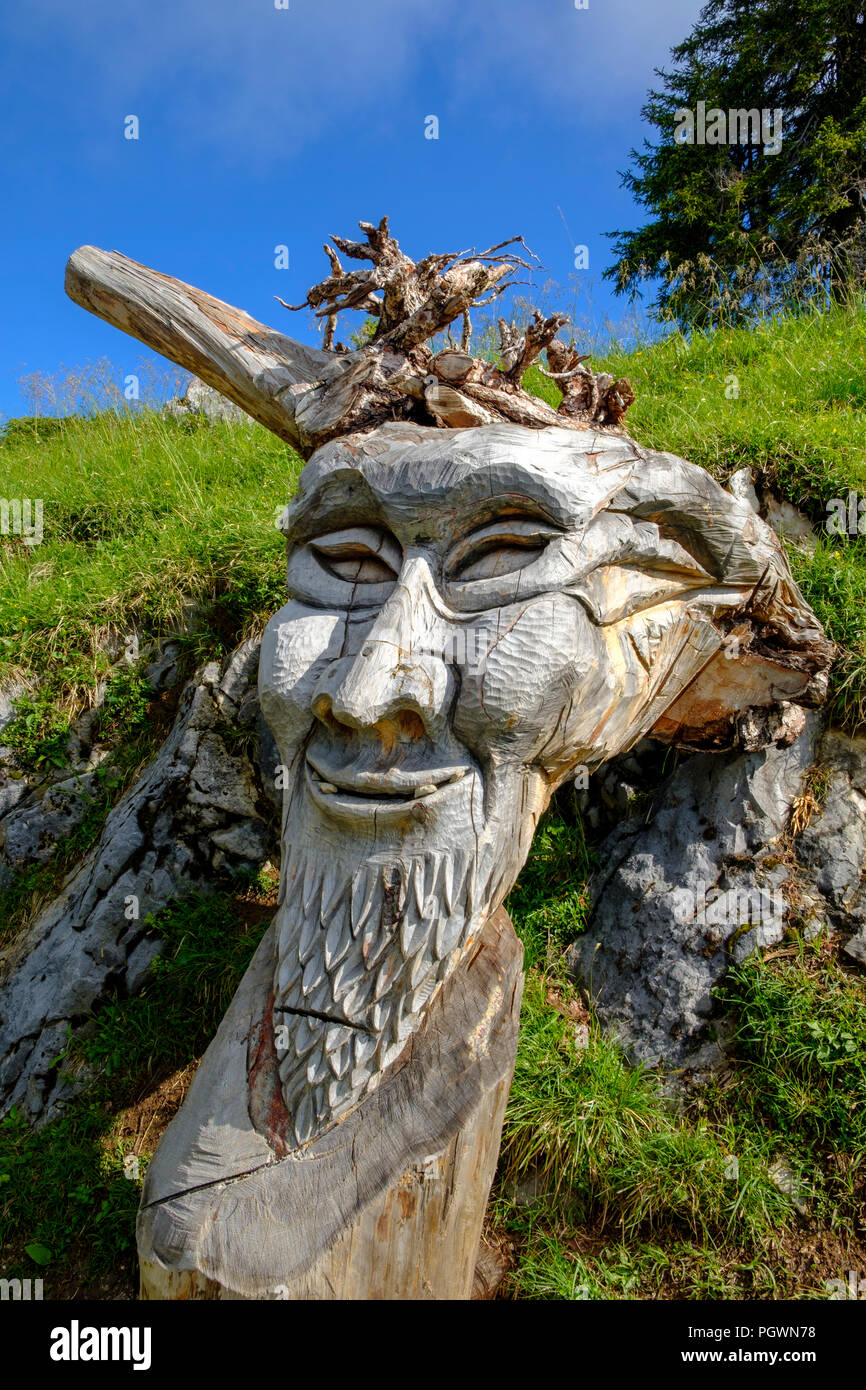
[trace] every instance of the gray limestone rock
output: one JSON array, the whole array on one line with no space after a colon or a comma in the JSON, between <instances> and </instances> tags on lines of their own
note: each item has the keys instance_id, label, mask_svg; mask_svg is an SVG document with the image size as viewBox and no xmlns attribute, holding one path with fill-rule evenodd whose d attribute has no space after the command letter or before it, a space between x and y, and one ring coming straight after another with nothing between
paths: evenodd
<instances>
[{"instance_id":1,"label":"gray limestone rock","mask_svg":"<svg viewBox=\"0 0 866 1390\"><path fill-rule=\"evenodd\" d=\"M54 855L57 844L79 827L96 803L99 793L98 775L96 769L65 777L49 786L46 792L28 791L26 782L19 783L22 794L12 806L0 811L0 882L11 877L14 872L29 863L44 863Z\"/></svg>"},{"instance_id":2,"label":"gray limestone rock","mask_svg":"<svg viewBox=\"0 0 866 1390\"><path fill-rule=\"evenodd\" d=\"M0 686L0 732L15 718L16 710L16 701L28 693L28 685L20 678L7 681Z\"/></svg>"},{"instance_id":3,"label":"gray limestone rock","mask_svg":"<svg viewBox=\"0 0 866 1390\"><path fill-rule=\"evenodd\" d=\"M782 938L789 902L786 893L787 868L779 862L777 845L786 828L792 802L812 761L819 720L811 715L803 733L791 746L738 755L699 755L684 763L664 786L648 823L637 817L619 824L603 841L597 855L603 867L593 886L594 907L588 927L569 953L570 969L592 994L601 1017L634 1059L650 1064L704 1066L719 1060L720 1050L707 1031L716 1009L713 994L731 959L740 961L757 946L769 946Z\"/></svg>"},{"instance_id":4,"label":"gray limestone rock","mask_svg":"<svg viewBox=\"0 0 866 1390\"><path fill-rule=\"evenodd\" d=\"M158 652L153 661L148 664L145 670L145 677L152 689L157 693L171 688L177 682L177 663L181 650L175 642L168 641L161 644Z\"/></svg>"},{"instance_id":5,"label":"gray limestone rock","mask_svg":"<svg viewBox=\"0 0 866 1390\"><path fill-rule=\"evenodd\" d=\"M847 942L844 949L847 954L861 965L866 966L866 930L863 930Z\"/></svg>"},{"instance_id":6,"label":"gray limestone rock","mask_svg":"<svg viewBox=\"0 0 866 1390\"><path fill-rule=\"evenodd\" d=\"M765 491L763 495L761 513L764 518L780 537L789 541L799 548L811 552L816 548L818 539L813 527L807 516L798 508L787 501L776 498L771 492Z\"/></svg>"},{"instance_id":7,"label":"gray limestone rock","mask_svg":"<svg viewBox=\"0 0 866 1390\"><path fill-rule=\"evenodd\" d=\"M823 897L835 926L840 930L852 931L866 924L866 893L864 889L864 865L866 861L866 738L853 739L831 730L822 740L816 757L828 781L820 810L798 837L796 847L797 857L814 886Z\"/></svg>"},{"instance_id":8,"label":"gray limestone rock","mask_svg":"<svg viewBox=\"0 0 866 1390\"><path fill-rule=\"evenodd\" d=\"M760 510L760 502L754 487L751 472L747 466L736 471L728 480L727 487L731 494L739 499L748 502L757 515Z\"/></svg>"},{"instance_id":9,"label":"gray limestone rock","mask_svg":"<svg viewBox=\"0 0 866 1390\"><path fill-rule=\"evenodd\" d=\"M183 396L168 402L165 407L166 413L178 417L193 414L204 415L208 420L219 421L224 420L233 421L249 419L245 412L235 405L219 392L207 385L197 377L192 377Z\"/></svg>"},{"instance_id":10,"label":"gray limestone rock","mask_svg":"<svg viewBox=\"0 0 866 1390\"><path fill-rule=\"evenodd\" d=\"M253 760L229 738L237 707L254 690L258 642L246 642L222 669L212 662L183 691L174 727L151 764L110 813L97 845L66 881L58 897L0 955L0 1114L18 1102L34 1119L46 1119L70 1089L60 1087L61 1070L53 1064L66 1045L68 1026L80 1027L89 1013L116 988L130 994L140 988L161 945L146 920L188 889L212 885L217 873L261 863L277 854L277 816L272 795ZM19 846L46 832L45 801L25 803L6 817L6 836ZM64 782L48 791L57 818L78 802L72 788Z\"/></svg>"},{"instance_id":11,"label":"gray limestone rock","mask_svg":"<svg viewBox=\"0 0 866 1390\"><path fill-rule=\"evenodd\" d=\"M568 956L571 970L594 997L601 1018L636 1061L679 1067L705 1067L722 1059L725 1027L712 993L732 961L741 962L753 949L777 943L792 916L807 938L828 926L849 939L843 947L850 959L866 966L866 739L852 739L832 729L822 735L819 716L809 715L798 738L788 747L773 745L746 754L704 755L691 758L662 786L648 820L635 817L614 827L597 848L602 869L593 885L594 906L588 928ZM794 835L791 815L810 768L823 771L824 792L806 827ZM599 795L604 806L618 806L616 781L628 791L634 770L623 763L605 769ZM783 716L778 730L782 744L791 734Z\"/></svg>"}]
</instances>

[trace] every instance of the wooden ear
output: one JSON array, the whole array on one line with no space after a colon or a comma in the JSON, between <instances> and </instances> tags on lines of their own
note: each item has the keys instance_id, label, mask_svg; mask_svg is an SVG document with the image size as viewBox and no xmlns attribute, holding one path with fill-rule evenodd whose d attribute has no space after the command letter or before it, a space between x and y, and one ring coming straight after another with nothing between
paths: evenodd
<instances>
[{"instance_id":1,"label":"wooden ear","mask_svg":"<svg viewBox=\"0 0 866 1390\"><path fill-rule=\"evenodd\" d=\"M649 731L651 737L690 748L721 749L736 746L740 741L740 721L752 711L771 709L787 701L811 705L819 704L826 690L826 673L823 681L812 671L789 667L780 658L746 650L734 656L726 644L711 657Z\"/></svg>"},{"instance_id":2,"label":"wooden ear","mask_svg":"<svg viewBox=\"0 0 866 1390\"><path fill-rule=\"evenodd\" d=\"M773 567L730 613L714 620L722 643L653 725L651 736L688 747L715 748L734 747L742 742L741 729L750 712L776 710L787 701L811 708L820 705L826 697L830 670L836 650L794 584L779 541Z\"/></svg>"},{"instance_id":3,"label":"wooden ear","mask_svg":"<svg viewBox=\"0 0 866 1390\"><path fill-rule=\"evenodd\" d=\"M783 546L774 532L747 503L728 494L710 474L670 454L643 450L642 464L617 496L616 505L634 518L654 521L662 534L685 548L709 573L727 600L712 619L721 643L651 727L651 736L690 747L719 748L737 746L750 711L772 711L788 701L805 706L818 706L825 697L835 648L794 582ZM712 603L712 588L696 601Z\"/></svg>"}]
</instances>

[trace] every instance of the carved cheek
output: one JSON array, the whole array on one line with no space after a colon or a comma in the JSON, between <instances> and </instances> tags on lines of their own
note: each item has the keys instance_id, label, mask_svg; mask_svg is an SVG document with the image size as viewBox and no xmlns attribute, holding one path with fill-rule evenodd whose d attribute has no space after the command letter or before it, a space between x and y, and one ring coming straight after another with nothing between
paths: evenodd
<instances>
[{"instance_id":1,"label":"carved cheek","mask_svg":"<svg viewBox=\"0 0 866 1390\"><path fill-rule=\"evenodd\" d=\"M459 735L482 751L506 754L525 762L532 761L551 740L551 735L566 728L577 699L597 700L596 687L603 678L603 664L598 658L604 648L601 636L577 601L561 594L533 601L522 610L502 610L496 629L489 630L487 654L479 670L464 672L458 711Z\"/></svg>"},{"instance_id":2,"label":"carved cheek","mask_svg":"<svg viewBox=\"0 0 866 1390\"><path fill-rule=\"evenodd\" d=\"M259 670L259 690L262 711L283 754L304 737L312 722L311 701L318 682L326 666L338 655L345 641L346 616L312 609L298 602L290 602L271 619L263 633Z\"/></svg>"}]
</instances>

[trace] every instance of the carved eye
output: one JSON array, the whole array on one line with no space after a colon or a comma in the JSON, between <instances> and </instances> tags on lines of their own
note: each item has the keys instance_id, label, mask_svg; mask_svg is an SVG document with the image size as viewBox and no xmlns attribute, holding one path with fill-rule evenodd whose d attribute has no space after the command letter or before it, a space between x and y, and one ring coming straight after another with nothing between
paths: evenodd
<instances>
[{"instance_id":1,"label":"carved eye","mask_svg":"<svg viewBox=\"0 0 866 1390\"><path fill-rule=\"evenodd\" d=\"M394 570L378 556L365 547L348 545L332 550L315 545L313 550L325 568L336 577L352 584L363 583L371 584L392 582L396 577Z\"/></svg>"},{"instance_id":2,"label":"carved eye","mask_svg":"<svg viewBox=\"0 0 866 1390\"><path fill-rule=\"evenodd\" d=\"M554 528L534 519L503 518L499 521L480 529L458 543L449 557L446 576L450 582L462 583L495 578L525 568L541 555L549 541L561 533Z\"/></svg>"},{"instance_id":3,"label":"carved eye","mask_svg":"<svg viewBox=\"0 0 866 1390\"><path fill-rule=\"evenodd\" d=\"M349 584L391 584L397 579L401 561L399 548L393 538L372 528L360 527L327 534L310 542L310 547L321 565L328 573Z\"/></svg>"},{"instance_id":4,"label":"carved eye","mask_svg":"<svg viewBox=\"0 0 866 1390\"><path fill-rule=\"evenodd\" d=\"M391 534L376 527L358 526L319 535L306 542L289 548L287 575L289 593L300 600L328 608L375 608L385 602L395 585L402 563L401 548Z\"/></svg>"}]
</instances>

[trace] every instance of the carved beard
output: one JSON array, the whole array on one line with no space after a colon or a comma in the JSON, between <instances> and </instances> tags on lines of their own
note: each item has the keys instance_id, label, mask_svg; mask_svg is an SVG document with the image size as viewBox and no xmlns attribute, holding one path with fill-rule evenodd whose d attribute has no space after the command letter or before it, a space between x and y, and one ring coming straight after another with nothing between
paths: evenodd
<instances>
[{"instance_id":1,"label":"carved beard","mask_svg":"<svg viewBox=\"0 0 866 1390\"><path fill-rule=\"evenodd\" d=\"M366 858L347 836L346 846L291 849L285 871L285 897L277 918L274 1024L283 1094L298 1145L305 1144L360 1101L375 1087L387 1067L399 1056L439 987L460 959L488 910L496 863L490 848L477 860L477 849L434 850L404 860L377 853Z\"/></svg>"}]
</instances>

